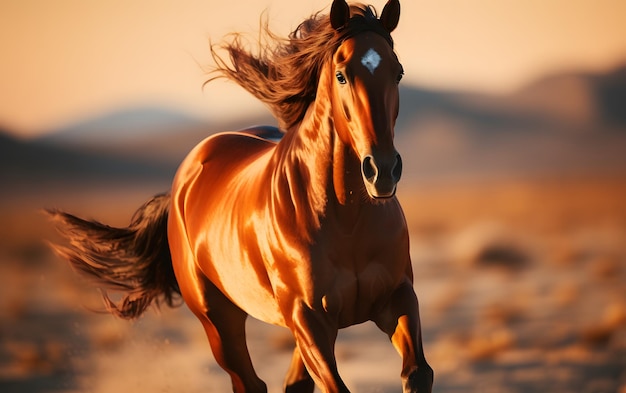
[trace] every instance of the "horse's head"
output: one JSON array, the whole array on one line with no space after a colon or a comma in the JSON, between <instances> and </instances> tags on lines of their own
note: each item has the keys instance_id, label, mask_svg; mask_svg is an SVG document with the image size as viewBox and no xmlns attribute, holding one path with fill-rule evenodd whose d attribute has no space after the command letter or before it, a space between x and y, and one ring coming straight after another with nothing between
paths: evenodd
<instances>
[{"instance_id":1,"label":"horse's head","mask_svg":"<svg viewBox=\"0 0 626 393\"><path fill-rule=\"evenodd\" d=\"M403 74L403 69L394 52L389 34L398 24L400 9L399 0L389 0L382 11L380 19L376 19L372 14L350 18L350 9L345 0L335 0L332 5L330 16L332 26L340 33L345 32L346 36L332 57L331 73L334 78L331 89L331 97L335 128L339 138L346 145L350 146L360 161L361 173L365 188L370 197L376 199L390 198L395 195L396 187L402 173L402 160L394 146L394 129L399 107L398 84Z\"/></svg>"}]
</instances>

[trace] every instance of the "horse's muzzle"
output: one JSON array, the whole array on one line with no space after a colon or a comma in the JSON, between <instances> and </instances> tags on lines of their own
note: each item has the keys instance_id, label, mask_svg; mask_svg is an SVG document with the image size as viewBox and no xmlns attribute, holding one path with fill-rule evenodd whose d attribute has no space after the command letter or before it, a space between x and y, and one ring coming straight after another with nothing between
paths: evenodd
<instances>
[{"instance_id":1,"label":"horse's muzzle","mask_svg":"<svg viewBox=\"0 0 626 393\"><path fill-rule=\"evenodd\" d=\"M381 158L377 159L372 155L366 155L362 161L361 169L365 187L370 197L377 199L389 198L395 195L397 183L399 182L402 172L402 158L397 152L391 159L385 160Z\"/></svg>"}]
</instances>

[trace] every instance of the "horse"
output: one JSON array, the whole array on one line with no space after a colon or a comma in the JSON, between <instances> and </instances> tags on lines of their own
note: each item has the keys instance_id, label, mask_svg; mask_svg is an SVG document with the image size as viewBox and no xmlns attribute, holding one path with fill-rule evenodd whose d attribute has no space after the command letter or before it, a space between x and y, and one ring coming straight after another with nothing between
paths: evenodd
<instances>
[{"instance_id":1,"label":"horse","mask_svg":"<svg viewBox=\"0 0 626 393\"><path fill-rule=\"evenodd\" d=\"M269 126L216 134L199 143L181 163L169 192L154 197L137 210L128 228L115 228L57 210L48 211L71 244L54 248L79 271L99 281L107 310L121 318L138 318L150 304L164 302L173 307L182 300L202 323L217 363L230 375L233 392L267 392L266 384L256 375L247 349L245 323L248 316L290 329L296 343L284 386L284 392L313 393L315 385L324 392L350 392L338 373L334 347L339 329L372 320L387 336L402 358L401 378L404 393L431 392L434 372L424 357L418 302L414 289L407 224L395 192L402 173L402 160L394 145L394 128L399 108L399 83L404 71L394 51L391 35L400 18L399 0L388 0L379 17L373 7L333 0L329 14L315 13L286 38L278 38L265 25L264 32L275 45L252 55L238 35L226 44L211 47L218 75L233 80L268 105L277 119L281 130ZM118 303L110 299L105 289L126 291Z\"/></svg>"}]
</instances>

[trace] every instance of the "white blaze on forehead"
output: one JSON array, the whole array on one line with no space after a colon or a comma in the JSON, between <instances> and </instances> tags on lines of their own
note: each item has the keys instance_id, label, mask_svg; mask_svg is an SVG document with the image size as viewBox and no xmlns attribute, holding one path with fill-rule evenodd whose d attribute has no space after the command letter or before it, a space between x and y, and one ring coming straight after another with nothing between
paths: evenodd
<instances>
[{"instance_id":1,"label":"white blaze on forehead","mask_svg":"<svg viewBox=\"0 0 626 393\"><path fill-rule=\"evenodd\" d=\"M374 74L374 72L379 65L381 60L380 56L374 49L370 48L361 59L361 63L369 70L371 74Z\"/></svg>"}]
</instances>

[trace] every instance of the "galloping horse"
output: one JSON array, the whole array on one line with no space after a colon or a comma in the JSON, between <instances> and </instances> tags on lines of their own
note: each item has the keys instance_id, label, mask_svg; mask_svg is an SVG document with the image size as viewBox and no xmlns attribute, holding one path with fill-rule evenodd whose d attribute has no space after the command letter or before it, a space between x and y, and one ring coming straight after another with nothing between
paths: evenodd
<instances>
[{"instance_id":1,"label":"galloping horse","mask_svg":"<svg viewBox=\"0 0 626 393\"><path fill-rule=\"evenodd\" d=\"M170 193L154 197L137 211L129 228L114 228L57 211L50 211L70 241L69 247L56 246L57 252L104 286L128 292L117 305L104 293L107 310L123 318L137 318L152 302L173 304L179 295L202 322L217 362L230 375L234 392L267 392L266 384L255 374L245 340L245 322L248 314L269 323L290 328L296 344L284 391L312 393L316 384L323 392L349 392L338 372L334 351L338 329L370 320L386 333L402 358L403 392L431 392L433 373L424 356L417 299L414 291L407 225L395 192L402 170L402 161L394 146L394 127L399 107L398 84L404 72L394 52L390 32L396 28L401 10L398 0L389 0L378 18L372 6L349 5L343 0L334 0L329 15L316 14L302 23L287 39L279 39L266 29L267 36L276 40L275 46L256 55L246 51L238 36L222 47L230 56L229 63L212 47L219 74L235 81L270 106L285 134L278 144L261 136L276 129L263 127L211 136L195 147L179 167Z\"/></svg>"}]
</instances>

